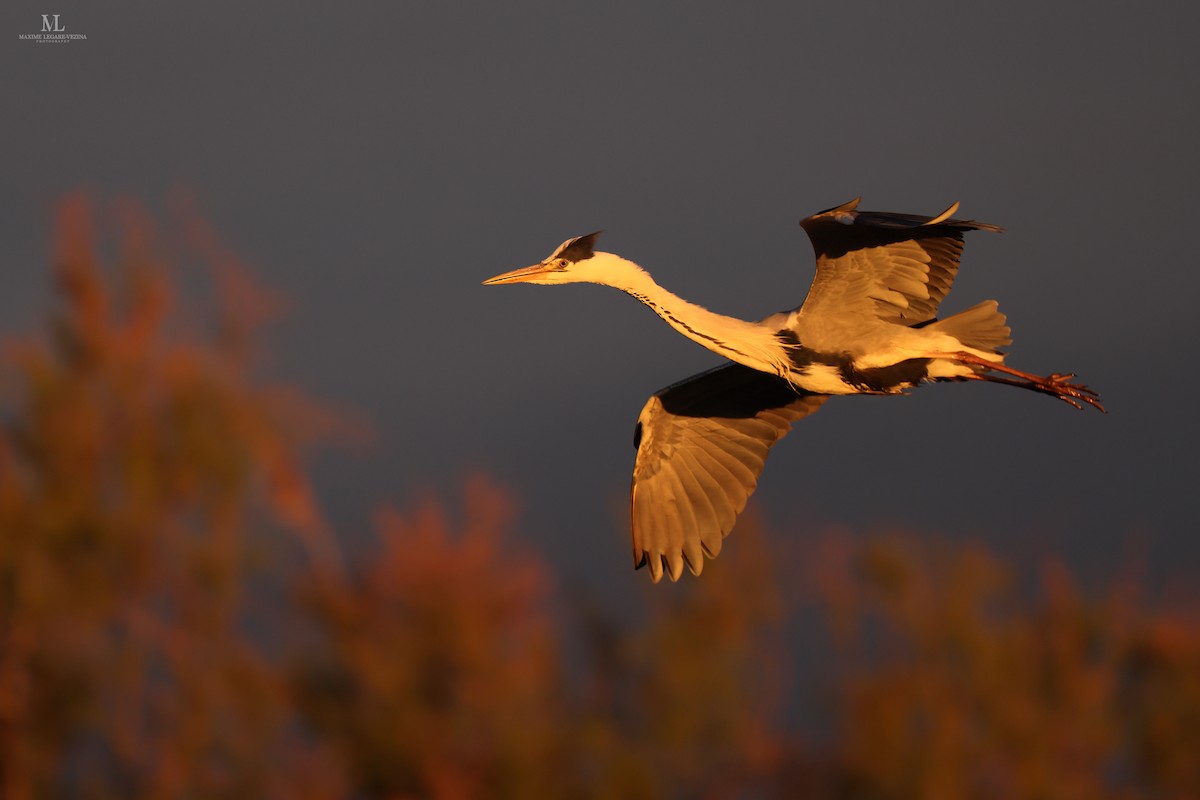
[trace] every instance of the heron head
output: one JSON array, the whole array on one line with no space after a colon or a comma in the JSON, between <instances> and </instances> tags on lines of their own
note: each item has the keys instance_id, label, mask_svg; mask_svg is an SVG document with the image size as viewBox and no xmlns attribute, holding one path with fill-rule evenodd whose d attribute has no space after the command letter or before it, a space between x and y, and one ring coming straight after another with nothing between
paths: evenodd
<instances>
[{"instance_id":1,"label":"heron head","mask_svg":"<svg viewBox=\"0 0 1200 800\"><path fill-rule=\"evenodd\" d=\"M538 264L497 275L484 281L484 285L502 284L523 282L549 285L582 282L604 283L605 261L617 258L606 253L598 253L594 251L595 240L601 232L596 232L566 240L545 259Z\"/></svg>"}]
</instances>

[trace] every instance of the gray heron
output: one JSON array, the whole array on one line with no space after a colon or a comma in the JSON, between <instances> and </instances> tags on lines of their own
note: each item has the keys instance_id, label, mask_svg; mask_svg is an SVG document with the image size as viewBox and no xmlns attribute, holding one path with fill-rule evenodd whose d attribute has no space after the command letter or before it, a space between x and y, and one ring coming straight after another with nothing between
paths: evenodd
<instances>
[{"instance_id":1,"label":"gray heron","mask_svg":"<svg viewBox=\"0 0 1200 800\"><path fill-rule=\"evenodd\" d=\"M1104 412L1097 393L1062 372L1041 376L1007 367L1001 348L1011 343L1010 330L995 301L989 300L940 320L935 313L957 274L965 231L1001 231L996 225L953 218L958 202L936 216L859 211L857 199L801 220L816 254L816 273L803 305L753 322L720 315L679 298L658 285L642 267L617 255L594 250L598 232L566 240L541 262L487 279L484 285L526 283L550 285L589 282L617 288L649 307L675 330L731 362L683 380L652 395L640 413L635 430L636 455L631 489L631 526L635 569L646 565L655 583L665 574L677 581L685 565L698 576L706 557L715 558L754 489L770 448L799 420L816 411L831 395L898 395L923 382L977 380L1012 385L1055 397L1079 409L1087 405Z\"/></svg>"}]
</instances>

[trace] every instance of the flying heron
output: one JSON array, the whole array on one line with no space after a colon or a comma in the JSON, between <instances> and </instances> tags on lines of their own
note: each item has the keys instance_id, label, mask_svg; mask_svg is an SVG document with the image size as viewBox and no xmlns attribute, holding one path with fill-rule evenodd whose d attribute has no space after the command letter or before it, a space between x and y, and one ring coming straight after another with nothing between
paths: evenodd
<instances>
[{"instance_id":1,"label":"flying heron","mask_svg":"<svg viewBox=\"0 0 1200 800\"><path fill-rule=\"evenodd\" d=\"M643 303L680 333L732 362L683 380L652 395L640 413L635 430L636 455L630 496L634 568L647 566L655 583L665 574L677 581L685 564L698 576L705 557L715 557L756 485L770 448L799 420L816 411L831 395L900 394L922 382L976 380L1012 385L1053 396L1079 409L1085 404L1104 412L1097 393L1063 373L1040 376L1006 367L1000 348L1010 344L1010 330L995 301L988 300L941 320L935 316L956 275L966 230L1001 231L996 225L953 218L958 202L936 216L858 211L858 199L801 220L816 253L816 274L803 305L753 322L720 315L679 298L658 285L642 267L619 256L594 250L599 231L565 241L539 264L491 277L484 285L513 283L556 284L587 282L616 287Z\"/></svg>"}]
</instances>

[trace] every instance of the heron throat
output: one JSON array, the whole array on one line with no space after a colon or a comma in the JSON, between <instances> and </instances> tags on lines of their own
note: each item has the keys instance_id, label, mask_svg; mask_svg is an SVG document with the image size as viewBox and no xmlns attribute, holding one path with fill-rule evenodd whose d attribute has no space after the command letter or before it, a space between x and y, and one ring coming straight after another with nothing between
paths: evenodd
<instances>
[{"instance_id":1,"label":"heron throat","mask_svg":"<svg viewBox=\"0 0 1200 800\"><path fill-rule=\"evenodd\" d=\"M709 350L731 360L760 371L788 377L790 370L789 347L779 339L774 327L715 313L679 297L658 285L648 273L632 262L622 259L629 268L621 270L620 281L614 280L609 283L647 306L678 332Z\"/></svg>"}]
</instances>

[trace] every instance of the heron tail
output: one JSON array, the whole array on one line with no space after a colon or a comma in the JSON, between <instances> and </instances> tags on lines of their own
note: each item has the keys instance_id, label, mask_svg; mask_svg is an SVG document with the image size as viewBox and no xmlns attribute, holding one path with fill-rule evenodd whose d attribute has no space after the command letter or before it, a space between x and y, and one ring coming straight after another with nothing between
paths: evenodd
<instances>
[{"instance_id":1,"label":"heron tail","mask_svg":"<svg viewBox=\"0 0 1200 800\"><path fill-rule=\"evenodd\" d=\"M998 309L998 303L993 300L987 300L959 313L933 323L929 327L954 336L965 346L977 349L995 352L1011 343L1010 329L1006 323L1006 317Z\"/></svg>"}]
</instances>

